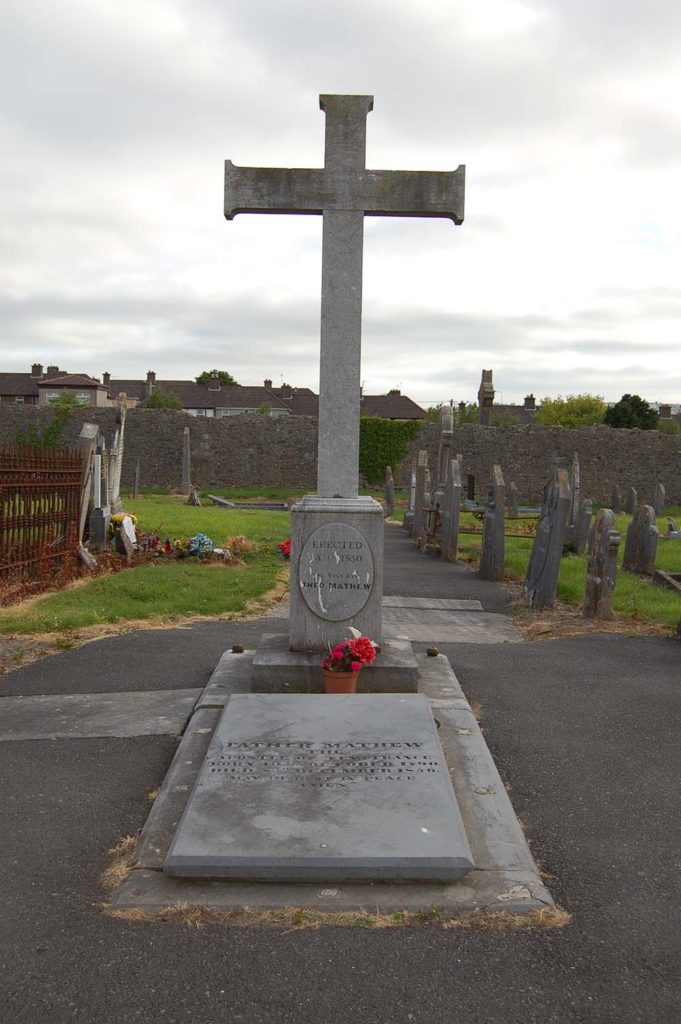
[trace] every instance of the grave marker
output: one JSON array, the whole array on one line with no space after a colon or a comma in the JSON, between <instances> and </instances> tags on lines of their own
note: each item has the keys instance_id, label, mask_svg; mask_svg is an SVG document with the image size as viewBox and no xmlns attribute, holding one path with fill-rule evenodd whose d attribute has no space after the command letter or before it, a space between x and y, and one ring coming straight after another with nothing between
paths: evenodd
<instances>
[{"instance_id":1,"label":"grave marker","mask_svg":"<svg viewBox=\"0 0 681 1024\"><path fill-rule=\"evenodd\" d=\"M599 509L594 526L588 562L583 610L583 617L610 620L614 617L613 602L617 568L617 555L621 537L615 526L615 515L611 509Z\"/></svg>"},{"instance_id":2,"label":"grave marker","mask_svg":"<svg viewBox=\"0 0 681 1024\"><path fill-rule=\"evenodd\" d=\"M299 213L323 215L317 495L304 498L292 508L291 591L289 645L292 650L321 649L345 637L350 624L380 643L383 509L377 501L358 495L363 228L365 215L445 217L459 224L463 221L464 167L452 172L373 171L365 168L366 118L373 105L372 96L322 95L319 103L326 116L324 168L318 169L262 168L239 167L225 161L225 217L230 220L240 213ZM345 524L363 535L374 565L374 587L360 614L341 620L328 619L319 602L313 610L307 604L301 590L309 581L301 556L309 537L321 526L324 519L330 523Z\"/></svg>"},{"instance_id":3,"label":"grave marker","mask_svg":"<svg viewBox=\"0 0 681 1024\"><path fill-rule=\"evenodd\" d=\"M546 607L552 607L554 602L570 507L570 490L567 470L560 468L555 468L544 489L544 500L526 575L523 591L523 602L536 610Z\"/></svg>"},{"instance_id":4,"label":"grave marker","mask_svg":"<svg viewBox=\"0 0 681 1024\"><path fill-rule=\"evenodd\" d=\"M451 460L445 488L440 539L441 557L448 561L456 561L457 554L462 487L461 476L461 456Z\"/></svg>"},{"instance_id":5,"label":"grave marker","mask_svg":"<svg viewBox=\"0 0 681 1024\"><path fill-rule=\"evenodd\" d=\"M504 574L505 544L504 528L505 506L505 486L502 471L500 465L494 465L492 470L491 481L488 493L483 523L483 535L479 573L482 578L497 581L502 579Z\"/></svg>"},{"instance_id":6,"label":"grave marker","mask_svg":"<svg viewBox=\"0 0 681 1024\"><path fill-rule=\"evenodd\" d=\"M648 575L652 575L654 570L657 545L659 532L655 523L656 517L652 506L643 504L637 509L627 531L622 566L624 570Z\"/></svg>"}]
</instances>

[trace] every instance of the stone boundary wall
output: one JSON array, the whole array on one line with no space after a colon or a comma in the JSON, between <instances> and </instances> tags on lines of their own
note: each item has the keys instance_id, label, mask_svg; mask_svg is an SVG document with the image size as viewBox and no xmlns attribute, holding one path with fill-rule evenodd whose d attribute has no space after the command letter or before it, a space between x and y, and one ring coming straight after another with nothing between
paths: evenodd
<instances>
[{"instance_id":1,"label":"stone boundary wall","mask_svg":"<svg viewBox=\"0 0 681 1024\"><path fill-rule=\"evenodd\" d=\"M309 417L272 417L254 414L216 419L195 418L177 411L133 410L127 413L122 483L124 490L132 487L136 459L140 459L141 487L180 488L183 427L191 428L192 480L200 488L264 485L316 489L317 420ZM668 503L681 504L681 437L657 432L596 427L573 430L532 425L500 428L468 424L454 429L452 453L463 453L464 489L466 473L475 475L477 500L484 500L493 464L500 463L507 486L513 480L523 502L539 503L547 474L554 463L569 468L576 450L580 459L582 496L607 504L614 486L636 488L641 502L651 502L657 481L666 485ZM41 431L51 421L52 411L44 408L3 406L0 410L0 444L13 444L18 429L26 430L33 421ZM398 468L393 466L396 486L407 486L411 461L422 447L429 452L431 471L437 466L438 424L424 422L419 437L410 444L410 453ZM110 442L115 428L115 409L86 409L75 411L64 430L63 442L74 445L84 419L98 423Z\"/></svg>"}]
</instances>

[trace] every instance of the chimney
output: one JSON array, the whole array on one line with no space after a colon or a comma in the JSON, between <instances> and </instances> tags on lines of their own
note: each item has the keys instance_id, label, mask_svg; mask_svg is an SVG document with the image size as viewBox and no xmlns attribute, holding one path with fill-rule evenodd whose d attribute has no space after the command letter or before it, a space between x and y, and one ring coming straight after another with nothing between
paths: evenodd
<instances>
[{"instance_id":1,"label":"chimney","mask_svg":"<svg viewBox=\"0 0 681 1024\"><path fill-rule=\"evenodd\" d=\"M272 380L270 379L265 379L264 382L264 386L267 390L271 390L272 388Z\"/></svg>"},{"instance_id":2,"label":"chimney","mask_svg":"<svg viewBox=\"0 0 681 1024\"><path fill-rule=\"evenodd\" d=\"M109 388L111 380L111 376L110 372L104 372L102 376L102 382L105 387Z\"/></svg>"},{"instance_id":3,"label":"chimney","mask_svg":"<svg viewBox=\"0 0 681 1024\"><path fill-rule=\"evenodd\" d=\"M460 414L462 414L466 412L466 404L463 400L458 403L458 410Z\"/></svg>"},{"instance_id":4,"label":"chimney","mask_svg":"<svg viewBox=\"0 0 681 1024\"><path fill-rule=\"evenodd\" d=\"M290 384L286 383L282 383L280 391L280 395L281 399L286 400L292 400L292 389Z\"/></svg>"},{"instance_id":5,"label":"chimney","mask_svg":"<svg viewBox=\"0 0 681 1024\"><path fill-rule=\"evenodd\" d=\"M47 367L46 376L50 378L57 375L59 372L59 367L55 365Z\"/></svg>"},{"instance_id":6,"label":"chimney","mask_svg":"<svg viewBox=\"0 0 681 1024\"><path fill-rule=\"evenodd\" d=\"M388 394L392 396L401 396L401 389L395 388L396 389L391 389Z\"/></svg>"},{"instance_id":7,"label":"chimney","mask_svg":"<svg viewBox=\"0 0 681 1024\"><path fill-rule=\"evenodd\" d=\"M146 387L147 397L151 396L156 380L156 373L153 371L147 371L146 383Z\"/></svg>"},{"instance_id":8,"label":"chimney","mask_svg":"<svg viewBox=\"0 0 681 1024\"><path fill-rule=\"evenodd\" d=\"M660 404L659 407L658 414L660 419L670 419L672 414L671 411L671 404Z\"/></svg>"},{"instance_id":9,"label":"chimney","mask_svg":"<svg viewBox=\"0 0 681 1024\"><path fill-rule=\"evenodd\" d=\"M481 425L491 426L491 417L495 394L493 383L493 370L483 370L482 375L481 382L478 394L479 412L479 421Z\"/></svg>"},{"instance_id":10,"label":"chimney","mask_svg":"<svg viewBox=\"0 0 681 1024\"><path fill-rule=\"evenodd\" d=\"M221 387L220 382L219 376L215 373L210 376L208 384L208 391L219 391Z\"/></svg>"},{"instance_id":11,"label":"chimney","mask_svg":"<svg viewBox=\"0 0 681 1024\"><path fill-rule=\"evenodd\" d=\"M33 364L31 370L31 377L38 379L43 376L43 368L42 364Z\"/></svg>"},{"instance_id":12,"label":"chimney","mask_svg":"<svg viewBox=\"0 0 681 1024\"><path fill-rule=\"evenodd\" d=\"M536 411L536 400L534 395L531 394L524 397L524 409L531 411Z\"/></svg>"}]
</instances>

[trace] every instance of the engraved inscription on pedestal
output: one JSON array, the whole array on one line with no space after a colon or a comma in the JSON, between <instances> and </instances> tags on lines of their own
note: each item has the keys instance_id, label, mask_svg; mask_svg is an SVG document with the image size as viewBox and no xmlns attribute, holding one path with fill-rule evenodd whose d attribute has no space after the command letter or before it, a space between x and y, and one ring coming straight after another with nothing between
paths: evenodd
<instances>
[{"instance_id":1,"label":"engraved inscription on pedestal","mask_svg":"<svg viewBox=\"0 0 681 1024\"><path fill-rule=\"evenodd\" d=\"M304 599L309 608L321 618L333 621L345 620L358 613L368 601L372 589L374 575L373 560L367 539L355 528L339 522L332 522L319 528L310 535L303 546L299 562L299 584Z\"/></svg>"},{"instance_id":2,"label":"engraved inscription on pedestal","mask_svg":"<svg viewBox=\"0 0 681 1024\"><path fill-rule=\"evenodd\" d=\"M453 881L472 869L473 861L428 700L420 694L365 694L353 696L235 694L231 697L215 733L196 784L164 864L165 872L177 876L271 881L414 880Z\"/></svg>"}]
</instances>

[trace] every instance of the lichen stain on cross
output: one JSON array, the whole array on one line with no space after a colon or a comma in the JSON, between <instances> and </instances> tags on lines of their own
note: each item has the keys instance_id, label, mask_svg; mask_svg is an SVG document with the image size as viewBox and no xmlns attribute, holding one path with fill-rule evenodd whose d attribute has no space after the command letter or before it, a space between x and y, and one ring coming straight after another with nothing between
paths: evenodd
<instances>
[{"instance_id":1,"label":"lichen stain on cross","mask_svg":"<svg viewBox=\"0 0 681 1024\"><path fill-rule=\"evenodd\" d=\"M321 95L319 104L326 116L324 168L315 169L236 167L229 159L225 163L225 217L231 221L238 213L323 214L318 475L318 494L323 497L356 497L358 488L363 230L364 215L450 218L459 226L464 216L465 167L449 172L368 170L365 166L367 113L373 109L373 96Z\"/></svg>"}]
</instances>

